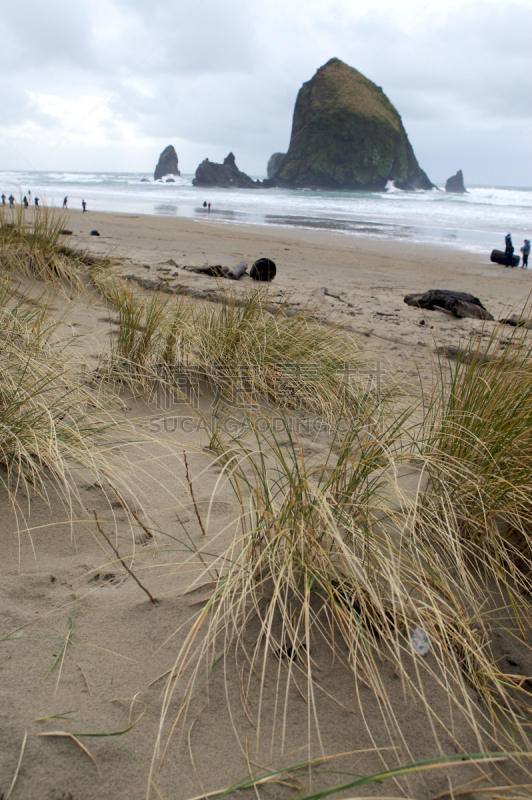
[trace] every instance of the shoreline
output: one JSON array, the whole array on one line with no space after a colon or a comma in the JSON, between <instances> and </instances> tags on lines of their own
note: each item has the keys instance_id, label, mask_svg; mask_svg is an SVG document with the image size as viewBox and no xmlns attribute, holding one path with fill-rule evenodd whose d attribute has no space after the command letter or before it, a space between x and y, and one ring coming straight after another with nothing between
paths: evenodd
<instances>
[{"instance_id":1,"label":"shoreline","mask_svg":"<svg viewBox=\"0 0 532 800\"><path fill-rule=\"evenodd\" d=\"M85 198L92 213L119 214L169 218L175 221L201 220L205 214L203 202L212 202L210 216L227 225L237 224L246 227L303 228L307 230L336 231L359 240L376 237L387 240L435 246L482 255L502 246L508 230L512 231L516 246L529 235L529 223L532 200L532 191L475 186L465 195L455 195L435 190L431 192L405 192L391 190L383 193L356 192L321 192L273 189L263 190L244 190L216 187L194 187L177 179L177 183L143 183L130 175L105 173L90 175L83 182L80 175L64 175L25 176L14 191L18 199L31 188L32 196L38 195L45 204L59 208L66 194L73 209L81 209L81 201Z\"/></svg>"}]
</instances>

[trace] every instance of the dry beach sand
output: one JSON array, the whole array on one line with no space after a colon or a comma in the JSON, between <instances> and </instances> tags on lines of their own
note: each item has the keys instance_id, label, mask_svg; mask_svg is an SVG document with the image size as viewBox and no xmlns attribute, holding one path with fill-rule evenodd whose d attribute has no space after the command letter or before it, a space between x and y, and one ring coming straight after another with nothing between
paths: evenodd
<instances>
[{"instance_id":1,"label":"dry beach sand","mask_svg":"<svg viewBox=\"0 0 532 800\"><path fill-rule=\"evenodd\" d=\"M258 258L267 256L278 265L277 275L269 290L272 300L286 300L289 308L302 307L309 302L318 306L324 317L363 337L364 345L392 372L409 372L415 364L422 368L427 360L424 348L432 348L435 342L449 344L479 327L475 321L455 319L444 313L422 311L406 306L403 301L404 295L438 287L477 295L496 319L509 315L511 309L522 307L532 288L530 273L520 269L507 269L489 261L489 253L480 256L444 247L439 248L394 240L363 238L321 231L217 223L214 213L195 220L175 218L69 212L73 246L88 242L92 253L105 254L110 251L124 260L121 274L153 280L166 279L170 286L194 290L214 288L216 281L178 268L187 265L221 264L233 267L242 260L251 264ZM247 277L230 287L243 293L258 286ZM89 238L90 230L99 230L100 238ZM329 296L323 295L322 286L327 288Z\"/></svg>"},{"instance_id":2,"label":"dry beach sand","mask_svg":"<svg viewBox=\"0 0 532 800\"><path fill-rule=\"evenodd\" d=\"M204 546L205 535L216 553L228 546L237 512L233 494L207 449L205 435L192 424L153 430L154 407L126 393L122 413L132 443L125 447L137 493L123 498L153 536L140 527L116 497L109 497L80 472L78 484L84 514L73 520L53 496L50 507L34 498L29 516L22 501L17 515L5 496L0 497L1 609L0 797L7 798L14 776L13 800L115 800L144 798L160 716L162 692L190 620L212 595L212 583L189 588L202 572L190 548ZM321 231L225 224L212 217L189 219L68 212L69 244L119 258L116 274L166 282L170 289L198 292L217 288L217 280L182 270L183 265L232 265L266 256L277 262L277 277L268 289L271 299L296 309L312 303L317 315L359 338L368 358L389 379L414 384L417 373L429 382L435 347L483 335L481 322L408 307L402 299L408 293L444 288L474 293L497 320L524 304L532 286L530 273L489 263L489 256ZM353 684L340 661L333 663L317 644L315 654L323 690L315 700L320 720L320 737L310 723L304 692L294 692L285 723L285 760L278 762L282 729L274 691L278 673L287 663L271 661L271 674L265 675L263 739L257 753L253 717L242 708L239 680L230 660L217 670L191 703L184 734L172 738L152 796L185 800L233 785L259 766L297 764L311 757L350 753L327 767L338 772L323 782L342 783L345 773L372 774L384 765L479 750L474 733L453 714L442 687L428 680L425 689L447 730L434 735L424 715L385 662L381 677L405 737L401 740L382 723L380 702L361 681L355 693L363 698L366 719L360 717ZM399 783L373 784L340 796L484 798L478 768L465 764L452 773L430 772ZM113 309L93 292L90 303L74 295L69 303L57 295L54 306L64 317L58 334L78 333L77 355L94 363L113 337ZM502 632L499 655L532 676L532 659L528 647ZM155 606L122 567L92 520L94 510L114 544L159 603ZM495 786L522 780L511 765L494 763L488 766ZM261 798L289 798L297 786L287 782L261 786ZM319 434L303 434L309 455L323 446ZM79 738L78 734L126 731L121 737ZM230 288L238 294L255 287L247 276ZM199 408L208 415L214 398L204 391ZM201 530L191 496L187 468L206 535ZM170 717L179 709L180 696L171 700ZM308 790L308 773L302 772L299 785ZM39 735L67 731L75 738ZM134 441L141 435L153 435L153 442ZM75 722L50 717L68 713ZM96 228L100 238L88 236Z\"/></svg>"}]
</instances>

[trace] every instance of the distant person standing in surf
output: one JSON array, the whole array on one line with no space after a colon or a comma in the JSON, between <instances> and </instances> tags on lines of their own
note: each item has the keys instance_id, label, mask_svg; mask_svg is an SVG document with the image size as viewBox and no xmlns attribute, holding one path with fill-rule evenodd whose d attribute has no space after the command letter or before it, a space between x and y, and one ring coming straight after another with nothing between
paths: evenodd
<instances>
[{"instance_id":1,"label":"distant person standing in surf","mask_svg":"<svg viewBox=\"0 0 532 800\"><path fill-rule=\"evenodd\" d=\"M525 239L523 247L522 246L521 251L523 255L523 262L522 267L527 270L528 264L528 259L530 252L530 240Z\"/></svg>"},{"instance_id":2,"label":"distant person standing in surf","mask_svg":"<svg viewBox=\"0 0 532 800\"><path fill-rule=\"evenodd\" d=\"M82 203L83 214L84 213L86 212L87 204L85 200L83 198Z\"/></svg>"},{"instance_id":3,"label":"distant person standing in surf","mask_svg":"<svg viewBox=\"0 0 532 800\"><path fill-rule=\"evenodd\" d=\"M505 267L513 267L513 259L514 249L511 238L511 234L509 232L505 238L505 252L506 260Z\"/></svg>"},{"instance_id":4,"label":"distant person standing in surf","mask_svg":"<svg viewBox=\"0 0 532 800\"><path fill-rule=\"evenodd\" d=\"M63 209L67 209L68 197L66 196L63 201Z\"/></svg>"}]
</instances>

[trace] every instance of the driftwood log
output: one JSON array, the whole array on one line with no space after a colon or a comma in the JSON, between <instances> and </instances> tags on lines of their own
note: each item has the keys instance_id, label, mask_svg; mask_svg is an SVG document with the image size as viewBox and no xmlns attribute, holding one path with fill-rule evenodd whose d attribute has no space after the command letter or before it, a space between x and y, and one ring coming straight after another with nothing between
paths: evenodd
<instances>
[{"instance_id":1,"label":"driftwood log","mask_svg":"<svg viewBox=\"0 0 532 800\"><path fill-rule=\"evenodd\" d=\"M57 252L77 259L82 263L90 266L98 264L105 260L105 256L99 255L93 255L86 251L80 249L76 249L65 246L61 246L57 248Z\"/></svg>"},{"instance_id":2,"label":"driftwood log","mask_svg":"<svg viewBox=\"0 0 532 800\"><path fill-rule=\"evenodd\" d=\"M164 280L156 280L146 279L136 274L124 274L120 276L123 280L133 281L146 290L162 292L162 293L187 296L197 299L220 303L225 301L228 298L224 291L220 291L216 289L197 289L179 284L170 284ZM286 303L284 301L277 303L273 302L265 303L263 309L272 315L279 314L285 317L290 317L295 316L302 312L297 308L293 309L288 307ZM237 306L246 306L249 302L248 298L231 297L231 303ZM313 317L314 321L319 322L324 322L319 317Z\"/></svg>"},{"instance_id":3,"label":"driftwood log","mask_svg":"<svg viewBox=\"0 0 532 800\"><path fill-rule=\"evenodd\" d=\"M493 355L483 352L469 351L458 346L452 345L445 345L437 348L436 351L438 354L443 355L450 359L454 360L463 361L469 364L474 364L477 366L482 366L489 363L493 360Z\"/></svg>"},{"instance_id":4,"label":"driftwood log","mask_svg":"<svg viewBox=\"0 0 532 800\"><path fill-rule=\"evenodd\" d=\"M196 273L214 277L227 278L233 280L238 280L246 273L248 264L245 262L240 262L236 267L232 268L225 266L218 265L212 266L184 266L183 269Z\"/></svg>"},{"instance_id":5,"label":"driftwood log","mask_svg":"<svg viewBox=\"0 0 532 800\"><path fill-rule=\"evenodd\" d=\"M199 274L201 274L213 277L226 277L229 271L230 267L223 267L220 265L216 265L214 266L184 266L183 269Z\"/></svg>"},{"instance_id":6,"label":"driftwood log","mask_svg":"<svg viewBox=\"0 0 532 800\"><path fill-rule=\"evenodd\" d=\"M220 265L210 266L184 266L183 269L199 274L222 278L227 278L233 280L238 280L246 273L248 264L245 262L240 262L236 267L232 268ZM271 282L274 278L276 274L276 265L271 259L265 258L260 258L252 266L249 273L250 277L255 280L265 282Z\"/></svg>"},{"instance_id":7,"label":"driftwood log","mask_svg":"<svg viewBox=\"0 0 532 800\"><path fill-rule=\"evenodd\" d=\"M234 280L239 280L246 272L248 266L247 262L240 262L237 266L231 269L227 273L227 278Z\"/></svg>"},{"instance_id":8,"label":"driftwood log","mask_svg":"<svg viewBox=\"0 0 532 800\"><path fill-rule=\"evenodd\" d=\"M424 293L408 295L404 297L404 302L408 305L428 310L439 309L450 312L455 316L459 318L470 317L485 320L494 320L493 316L486 310L479 299L468 293L450 291L448 290L430 290Z\"/></svg>"},{"instance_id":9,"label":"driftwood log","mask_svg":"<svg viewBox=\"0 0 532 800\"><path fill-rule=\"evenodd\" d=\"M497 249L493 249L491 253L490 258L491 262L506 265L506 253ZM516 268L519 264L520 260L520 255L512 255L512 261L511 266Z\"/></svg>"}]
</instances>

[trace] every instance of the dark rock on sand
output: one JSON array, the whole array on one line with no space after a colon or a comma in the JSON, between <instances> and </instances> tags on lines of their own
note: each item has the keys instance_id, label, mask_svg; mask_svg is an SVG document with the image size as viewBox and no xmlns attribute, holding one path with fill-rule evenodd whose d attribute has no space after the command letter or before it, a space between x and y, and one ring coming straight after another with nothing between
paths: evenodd
<instances>
[{"instance_id":1,"label":"dark rock on sand","mask_svg":"<svg viewBox=\"0 0 532 800\"><path fill-rule=\"evenodd\" d=\"M384 191L388 181L394 181L398 188L407 190L432 189L433 185L417 161L398 112L380 88L360 73L337 58L333 58L317 71L314 77L303 85L296 100L289 151L281 160L276 153L270 161L272 176L280 186L291 188L307 187L312 188Z\"/></svg>"},{"instance_id":2,"label":"dark rock on sand","mask_svg":"<svg viewBox=\"0 0 532 800\"><path fill-rule=\"evenodd\" d=\"M98 230L92 230L91 232L90 230L90 235L93 236L100 236L100 234Z\"/></svg>"},{"instance_id":3,"label":"dark rock on sand","mask_svg":"<svg viewBox=\"0 0 532 800\"><path fill-rule=\"evenodd\" d=\"M265 258L261 258L255 261L250 270L250 277L256 281L269 282L275 278L276 272L276 264L271 259Z\"/></svg>"},{"instance_id":4,"label":"dark rock on sand","mask_svg":"<svg viewBox=\"0 0 532 800\"><path fill-rule=\"evenodd\" d=\"M462 170L459 170L456 174L448 179L445 186L445 191L451 193L468 193L464 185L463 176Z\"/></svg>"},{"instance_id":5,"label":"dark rock on sand","mask_svg":"<svg viewBox=\"0 0 532 800\"><path fill-rule=\"evenodd\" d=\"M490 255L490 262L506 265L506 253L497 249L493 249ZM520 255L513 255L511 265L513 267L517 267L520 262Z\"/></svg>"},{"instance_id":6,"label":"dark rock on sand","mask_svg":"<svg viewBox=\"0 0 532 800\"><path fill-rule=\"evenodd\" d=\"M424 293L408 295L404 297L404 302L409 305L429 310L433 310L439 308L450 312L455 316L460 318L469 317L485 320L494 320L493 316L487 311L479 299L468 293L445 290L430 290Z\"/></svg>"},{"instance_id":7,"label":"dark rock on sand","mask_svg":"<svg viewBox=\"0 0 532 800\"><path fill-rule=\"evenodd\" d=\"M159 160L154 173L154 180L158 180L167 175L175 175L179 176L180 172L178 168L178 159L177 154L173 146L169 145L164 149L159 158Z\"/></svg>"},{"instance_id":8,"label":"dark rock on sand","mask_svg":"<svg viewBox=\"0 0 532 800\"><path fill-rule=\"evenodd\" d=\"M203 161L197 168L193 181L193 185L205 187L215 187L258 188L263 186L261 181L256 182L246 174L240 171L236 165L234 153L229 153L222 164L210 162L208 158Z\"/></svg>"}]
</instances>

